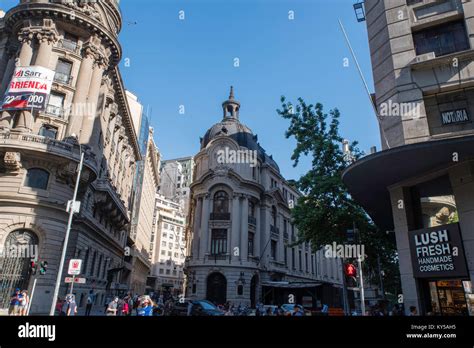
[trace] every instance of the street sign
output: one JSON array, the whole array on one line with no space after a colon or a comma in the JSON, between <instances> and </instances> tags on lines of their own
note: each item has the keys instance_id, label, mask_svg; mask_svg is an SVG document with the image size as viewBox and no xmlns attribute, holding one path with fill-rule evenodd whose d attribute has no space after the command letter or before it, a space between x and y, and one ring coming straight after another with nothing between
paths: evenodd
<instances>
[{"instance_id":1,"label":"street sign","mask_svg":"<svg viewBox=\"0 0 474 348\"><path fill-rule=\"evenodd\" d=\"M80 278L70 277L66 277L65 279L65 283L73 283L73 282L77 284L85 284L86 282L86 278Z\"/></svg>"},{"instance_id":2,"label":"street sign","mask_svg":"<svg viewBox=\"0 0 474 348\"><path fill-rule=\"evenodd\" d=\"M82 260L80 259L71 259L69 263L69 267L68 272L69 275L79 275L81 272Z\"/></svg>"}]
</instances>

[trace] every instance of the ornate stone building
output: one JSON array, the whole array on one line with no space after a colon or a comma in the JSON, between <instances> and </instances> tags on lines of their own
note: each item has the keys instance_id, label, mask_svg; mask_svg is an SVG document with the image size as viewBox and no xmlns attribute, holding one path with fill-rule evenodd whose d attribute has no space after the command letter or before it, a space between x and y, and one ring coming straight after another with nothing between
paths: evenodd
<instances>
[{"instance_id":1,"label":"ornate stone building","mask_svg":"<svg viewBox=\"0 0 474 348\"><path fill-rule=\"evenodd\" d=\"M84 259L82 275L87 279L86 284L74 286L78 304L83 306L88 290L94 289L97 305L104 299L106 292L113 292L124 287L120 282L124 264L124 248L127 242L132 186L136 160L141 158L118 65L121 58L121 48L117 37L123 23L117 1L72 1L22 0L19 5L9 10L0 21L0 96L4 95L16 65L26 67L42 67L55 71L54 81L47 105L43 110L2 111L0 122L0 246L13 242L38 244L38 261L48 261L49 268L46 274L39 277L31 313L49 313L68 216L65 205L72 199L76 173L81 151L86 154L78 199L82 202L80 212L75 215L66 260L74 257ZM0 262L0 306L5 307L9 293L13 287L30 288L33 277L28 274L28 261L3 258ZM64 282L59 294L63 296L67 290Z\"/></svg>"},{"instance_id":2,"label":"ornate stone building","mask_svg":"<svg viewBox=\"0 0 474 348\"><path fill-rule=\"evenodd\" d=\"M130 255L125 257L126 265L123 283L129 284L129 290L134 293L145 294L147 278L152 268L152 257L155 247L155 235L154 220L156 213L155 198L160 179L160 153L153 140L153 128L149 127L147 141L146 151L142 153L143 161L137 165L141 168L137 172L135 192L136 198L133 209L134 212L131 225L131 231L128 244L130 247Z\"/></svg>"},{"instance_id":3,"label":"ornate stone building","mask_svg":"<svg viewBox=\"0 0 474 348\"><path fill-rule=\"evenodd\" d=\"M232 87L229 99L223 103L223 120L212 126L201 140L201 150L195 157L194 176L191 191L190 227L188 231L188 249L190 253L185 266L187 277L186 296L195 299L206 299L221 304L229 301L254 306L258 302L281 304L290 302L291 294L298 303L306 302L308 306L317 307L324 303L333 306L340 306L342 295L342 278L340 259L325 259L322 251L314 252L308 243L298 243L298 232L291 220L291 209L300 194L281 174L277 164L258 143L257 138L250 129L239 121L240 103L234 99ZM237 155L235 157L221 158L224 153Z\"/></svg>"}]
</instances>

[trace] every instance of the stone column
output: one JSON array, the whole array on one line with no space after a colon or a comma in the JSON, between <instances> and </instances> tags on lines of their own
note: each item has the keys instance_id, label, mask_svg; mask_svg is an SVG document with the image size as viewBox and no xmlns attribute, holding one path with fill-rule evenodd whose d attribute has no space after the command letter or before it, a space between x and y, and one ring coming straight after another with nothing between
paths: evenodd
<instances>
[{"instance_id":1,"label":"stone column","mask_svg":"<svg viewBox=\"0 0 474 348\"><path fill-rule=\"evenodd\" d=\"M231 261L238 261L240 256L235 256L234 249L235 247L239 247L239 255L241 255L242 251L240 247L239 230L241 218L240 209L240 199L239 195L234 193L233 197L232 206L232 214L231 218L232 224L228 249L231 256Z\"/></svg>"},{"instance_id":2,"label":"stone column","mask_svg":"<svg viewBox=\"0 0 474 348\"><path fill-rule=\"evenodd\" d=\"M88 42L83 49L83 59L80 68L76 83L76 89L72 103L72 111L69 117L67 132L67 135L75 134L79 139L82 129L82 123L84 115L84 110L86 110L86 104L92 77L93 65L96 58L98 49L92 42Z\"/></svg>"},{"instance_id":3,"label":"stone column","mask_svg":"<svg viewBox=\"0 0 474 348\"><path fill-rule=\"evenodd\" d=\"M261 241L262 241L262 250L264 249L265 250L262 255L262 264L267 265L269 263L271 255L271 233L270 229L271 219L271 207L263 205L263 210L263 230L262 228L263 233Z\"/></svg>"},{"instance_id":4,"label":"stone column","mask_svg":"<svg viewBox=\"0 0 474 348\"><path fill-rule=\"evenodd\" d=\"M460 231L467 263L467 270L469 274L470 281L474 284L474 229L472 228L474 220L474 201L472 198L474 194L474 166L472 162L465 162L450 169L449 174L458 213Z\"/></svg>"},{"instance_id":5,"label":"stone column","mask_svg":"<svg viewBox=\"0 0 474 348\"><path fill-rule=\"evenodd\" d=\"M249 201L248 196L244 196L242 208L242 212L241 223L242 224L241 228L240 257L241 255L240 260L243 261L247 261L248 259L248 224L249 208L248 210Z\"/></svg>"},{"instance_id":6,"label":"stone column","mask_svg":"<svg viewBox=\"0 0 474 348\"><path fill-rule=\"evenodd\" d=\"M261 243L260 243L262 232L262 227L260 221L261 221L260 216L260 205L258 202L255 207L256 227L254 238L254 257L260 257L261 253Z\"/></svg>"},{"instance_id":7,"label":"stone column","mask_svg":"<svg viewBox=\"0 0 474 348\"><path fill-rule=\"evenodd\" d=\"M15 61L16 49L10 46L7 53L7 57L8 61L4 72L0 87L0 103L3 103L5 93L12 78L15 66ZM12 113L8 111L2 111L0 119L0 129L10 129L11 127Z\"/></svg>"},{"instance_id":8,"label":"stone column","mask_svg":"<svg viewBox=\"0 0 474 348\"><path fill-rule=\"evenodd\" d=\"M101 56L95 62L92 74L89 92L87 98L87 108L85 108L86 113L82 117L81 133L79 139L80 143L89 145L93 151L97 148L97 145L100 128L100 115L97 117L98 102L104 69L106 65L105 61Z\"/></svg>"},{"instance_id":9,"label":"stone column","mask_svg":"<svg viewBox=\"0 0 474 348\"><path fill-rule=\"evenodd\" d=\"M202 208L202 198L198 196L196 207L194 213L194 219L193 234L192 249L193 259L197 259L199 254L199 246L200 224L200 219Z\"/></svg>"},{"instance_id":10,"label":"stone column","mask_svg":"<svg viewBox=\"0 0 474 348\"><path fill-rule=\"evenodd\" d=\"M42 66L46 68L49 68L54 43L58 41L59 34L57 32L54 28L48 28L50 29L45 29L38 33L37 36L39 43L40 43L37 56L36 58L35 65Z\"/></svg>"},{"instance_id":11,"label":"stone column","mask_svg":"<svg viewBox=\"0 0 474 348\"><path fill-rule=\"evenodd\" d=\"M277 260L280 262L284 263L284 247L283 228L283 215L279 214L277 216L277 227L279 228L278 235L279 235L278 240L278 251Z\"/></svg>"},{"instance_id":12,"label":"stone column","mask_svg":"<svg viewBox=\"0 0 474 348\"><path fill-rule=\"evenodd\" d=\"M28 28L25 28L20 31L19 36L19 40L22 42L19 59L20 66L29 66L31 63L33 52L32 41L34 37L34 33ZM33 122L33 116L30 110L23 110L19 112L16 124L14 128L16 131L25 132L29 132L32 130Z\"/></svg>"},{"instance_id":13,"label":"stone column","mask_svg":"<svg viewBox=\"0 0 474 348\"><path fill-rule=\"evenodd\" d=\"M413 274L411 255L409 243L409 222L407 214L411 211L411 209L408 189L398 187L390 190L392 208L396 241L399 258L399 262L400 276L405 307L406 314L409 314L409 306L416 306L416 307L421 315L421 302L420 293L418 287L418 283ZM398 208L400 200L404 202L404 209L400 209Z\"/></svg>"},{"instance_id":14,"label":"stone column","mask_svg":"<svg viewBox=\"0 0 474 348\"><path fill-rule=\"evenodd\" d=\"M208 245L209 235L209 226L210 202L209 195L206 195L203 200L203 206L201 219L200 240L200 246L199 257L203 259L204 261L205 256L208 252L207 245Z\"/></svg>"}]
</instances>

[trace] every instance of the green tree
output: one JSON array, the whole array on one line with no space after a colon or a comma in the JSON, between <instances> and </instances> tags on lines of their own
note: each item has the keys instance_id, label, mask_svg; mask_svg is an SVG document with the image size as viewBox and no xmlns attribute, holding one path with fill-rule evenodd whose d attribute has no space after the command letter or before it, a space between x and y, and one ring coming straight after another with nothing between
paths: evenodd
<instances>
[{"instance_id":1,"label":"green tree","mask_svg":"<svg viewBox=\"0 0 474 348\"><path fill-rule=\"evenodd\" d=\"M400 287L395 243L392 236L378 230L364 210L352 198L342 180L342 173L351 163L364 155L357 147L357 142L349 143L349 155L345 153L342 148L343 139L339 133L339 112L336 108L325 113L322 104L308 104L300 97L296 106L289 102L282 95L281 99L282 107L276 111L282 117L289 120L290 124L285 134L286 138L294 137L296 141L296 146L291 158L297 167L301 156L309 156L312 160L312 168L295 183L302 195L292 211L292 218L299 231L299 240L304 241L310 241L316 250L334 242L342 244L347 241L347 229L357 228L367 257L364 263L367 274L373 283L378 283L379 274L378 257L385 275L384 280L386 292L399 293Z\"/></svg>"}]
</instances>

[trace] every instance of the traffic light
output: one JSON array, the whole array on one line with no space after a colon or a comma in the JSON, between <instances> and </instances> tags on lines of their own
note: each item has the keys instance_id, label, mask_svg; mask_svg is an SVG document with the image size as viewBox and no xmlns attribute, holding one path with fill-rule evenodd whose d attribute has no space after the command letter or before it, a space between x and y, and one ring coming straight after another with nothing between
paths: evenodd
<instances>
[{"instance_id":1,"label":"traffic light","mask_svg":"<svg viewBox=\"0 0 474 348\"><path fill-rule=\"evenodd\" d=\"M32 260L30 263L30 273L33 275L35 275L37 270L37 265L36 261Z\"/></svg>"},{"instance_id":2,"label":"traffic light","mask_svg":"<svg viewBox=\"0 0 474 348\"><path fill-rule=\"evenodd\" d=\"M349 263L347 264L345 264L345 272L346 276L351 277L356 277L357 275L357 270L355 266L353 264Z\"/></svg>"},{"instance_id":3,"label":"traffic light","mask_svg":"<svg viewBox=\"0 0 474 348\"><path fill-rule=\"evenodd\" d=\"M348 288L352 288L357 287L357 278L356 280L357 274L357 269L354 264L350 263L348 263L344 265L345 283Z\"/></svg>"},{"instance_id":4,"label":"traffic light","mask_svg":"<svg viewBox=\"0 0 474 348\"><path fill-rule=\"evenodd\" d=\"M48 262L46 261L42 261L40 265L40 274L43 275L46 273L48 265Z\"/></svg>"}]
</instances>

